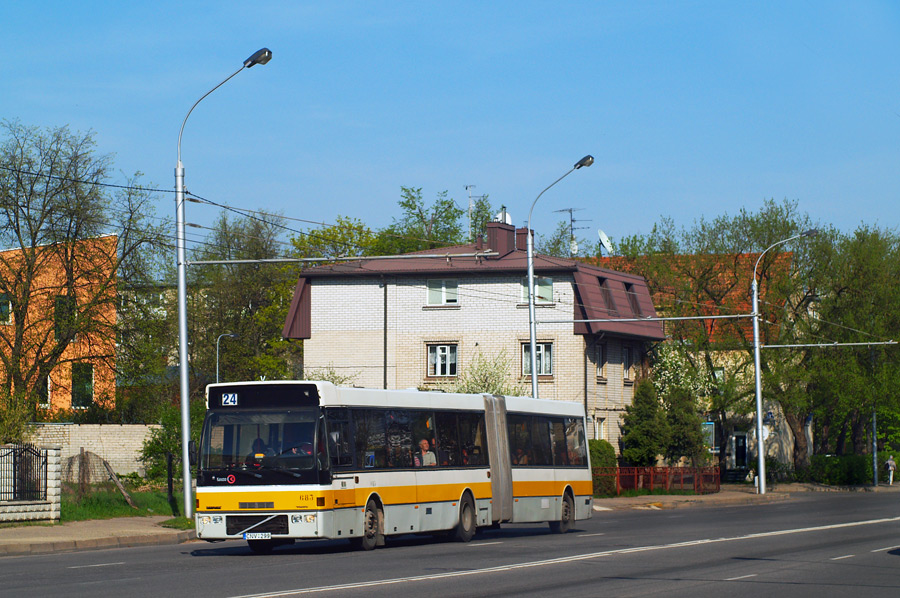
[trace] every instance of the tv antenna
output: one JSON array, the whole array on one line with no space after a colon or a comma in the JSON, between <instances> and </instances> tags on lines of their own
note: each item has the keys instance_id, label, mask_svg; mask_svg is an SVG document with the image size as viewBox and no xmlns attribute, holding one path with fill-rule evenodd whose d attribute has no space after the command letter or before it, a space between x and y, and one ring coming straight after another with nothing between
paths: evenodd
<instances>
[{"instance_id":1,"label":"tv antenna","mask_svg":"<svg viewBox=\"0 0 900 598\"><path fill-rule=\"evenodd\" d=\"M472 219L474 207L474 201L472 200L484 199L486 195L474 196L472 194L472 190L477 186L473 185L465 185L465 188L468 193L468 238L470 242L474 241L472 230Z\"/></svg>"},{"instance_id":2,"label":"tv antenna","mask_svg":"<svg viewBox=\"0 0 900 598\"><path fill-rule=\"evenodd\" d=\"M574 212L584 210L580 208L567 208L553 211L558 213L563 212L569 212L570 256L572 257L576 256L579 250L574 231L590 228L586 226L582 227L576 227L575 222L590 222L590 220L576 220L574 217Z\"/></svg>"}]
</instances>

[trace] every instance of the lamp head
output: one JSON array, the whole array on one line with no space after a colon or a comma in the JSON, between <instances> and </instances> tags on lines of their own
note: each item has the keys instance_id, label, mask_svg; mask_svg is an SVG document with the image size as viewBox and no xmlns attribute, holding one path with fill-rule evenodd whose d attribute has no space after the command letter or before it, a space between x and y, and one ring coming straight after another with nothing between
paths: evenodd
<instances>
[{"instance_id":1,"label":"lamp head","mask_svg":"<svg viewBox=\"0 0 900 598\"><path fill-rule=\"evenodd\" d=\"M810 229L801 233L801 236L806 237L814 236L818 234L818 230L816 229Z\"/></svg>"},{"instance_id":2,"label":"lamp head","mask_svg":"<svg viewBox=\"0 0 900 598\"><path fill-rule=\"evenodd\" d=\"M272 59L272 52L267 48L262 48L256 52L243 62L245 68L250 68L256 64L265 65Z\"/></svg>"},{"instance_id":3,"label":"lamp head","mask_svg":"<svg viewBox=\"0 0 900 598\"><path fill-rule=\"evenodd\" d=\"M588 167L592 165L594 161L594 157L590 155L586 155L574 165L574 169L579 169L583 167Z\"/></svg>"}]
</instances>

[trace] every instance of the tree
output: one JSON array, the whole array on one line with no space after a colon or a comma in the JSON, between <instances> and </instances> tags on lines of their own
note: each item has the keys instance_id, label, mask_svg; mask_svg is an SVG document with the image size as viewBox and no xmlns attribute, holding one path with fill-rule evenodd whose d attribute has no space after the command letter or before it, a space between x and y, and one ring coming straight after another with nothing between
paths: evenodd
<instances>
[{"instance_id":1,"label":"tree","mask_svg":"<svg viewBox=\"0 0 900 598\"><path fill-rule=\"evenodd\" d=\"M159 228L147 220L153 212L150 194L136 187L138 174L127 185L112 192L105 185L112 167L111 156L96 155L93 133L73 133L66 127L40 129L6 121L0 126L7 137L0 148L0 245L13 250L0 253L0 306L8 319L0 338L0 400L3 404L0 419L0 440L21 440L25 422L36 414L38 404L47 396L47 379L62 366L80 362L106 365L111 371L115 368L117 328L116 310L119 294L130 285L151 278L152 256L163 240Z\"/></svg>"},{"instance_id":2,"label":"tree","mask_svg":"<svg viewBox=\"0 0 900 598\"><path fill-rule=\"evenodd\" d=\"M358 219L337 216L336 224L316 229L312 229L303 234L292 238L293 254L299 258L315 258L348 257L368 255L372 255L372 246L376 238L375 234Z\"/></svg>"},{"instance_id":3,"label":"tree","mask_svg":"<svg viewBox=\"0 0 900 598\"><path fill-rule=\"evenodd\" d=\"M589 242L584 239L576 239L573 235L569 224L564 221L560 221L551 235L545 237L544 235L537 235L535 246L536 253L545 255L565 258L569 258L573 257L572 250L572 242L576 242L580 252L586 253L586 249L590 246Z\"/></svg>"},{"instance_id":4,"label":"tree","mask_svg":"<svg viewBox=\"0 0 900 598\"><path fill-rule=\"evenodd\" d=\"M627 463L636 466L655 466L658 456L664 454L669 441L669 433L665 415L652 382L646 378L637 383L632 404L626 407L626 413L623 419L621 442L622 442L622 456Z\"/></svg>"},{"instance_id":5,"label":"tree","mask_svg":"<svg viewBox=\"0 0 900 598\"><path fill-rule=\"evenodd\" d=\"M516 381L515 372L512 361L504 350L489 357L484 355L483 351L478 351L472 361L454 383L447 385L447 390L454 392L479 394L484 393L509 396L523 396L527 394L524 387Z\"/></svg>"},{"instance_id":6,"label":"tree","mask_svg":"<svg viewBox=\"0 0 900 598\"><path fill-rule=\"evenodd\" d=\"M191 373L195 379L192 388L203 389L205 384L215 380L217 355L216 347L220 334L231 333L238 337L220 340L219 368L225 380L282 379L295 377L299 372L299 362L302 345L280 338L296 278L296 268L270 263L232 263L221 265L197 266L191 270L189 302L191 347L190 351ZM274 223L276 216L249 217L232 220L223 212L204 244L194 250L196 261L231 260L260 260L278 257L282 254L278 227Z\"/></svg>"},{"instance_id":7,"label":"tree","mask_svg":"<svg viewBox=\"0 0 900 598\"><path fill-rule=\"evenodd\" d=\"M392 255L437 248L443 246L459 244L464 242L463 226L460 221L465 212L457 207L454 201L447 197L447 191L439 192L434 202L429 206L423 198L421 188L401 187L401 197L399 204L403 214L400 219L394 219L393 224L379 231L372 248L373 255Z\"/></svg>"},{"instance_id":8,"label":"tree","mask_svg":"<svg viewBox=\"0 0 900 598\"><path fill-rule=\"evenodd\" d=\"M668 441L665 451L665 458L671 465L675 465L682 457L690 459L692 466L697 467L704 451L704 442L696 398L689 391L683 388L674 388L667 394L663 400L669 435Z\"/></svg>"}]
</instances>

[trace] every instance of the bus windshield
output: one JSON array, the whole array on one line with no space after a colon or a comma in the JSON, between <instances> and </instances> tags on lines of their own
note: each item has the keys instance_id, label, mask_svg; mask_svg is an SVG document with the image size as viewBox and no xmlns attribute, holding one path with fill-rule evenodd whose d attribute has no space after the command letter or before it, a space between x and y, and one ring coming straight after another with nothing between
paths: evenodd
<instances>
[{"instance_id":1,"label":"bus windshield","mask_svg":"<svg viewBox=\"0 0 900 598\"><path fill-rule=\"evenodd\" d=\"M292 472L309 471L321 464L322 455L317 454L316 434L319 411L313 408L276 411L253 411L209 412L205 423L201 445L200 466L201 471L220 471L239 470L254 473L268 470ZM324 443L319 442L318 451L324 451Z\"/></svg>"}]
</instances>

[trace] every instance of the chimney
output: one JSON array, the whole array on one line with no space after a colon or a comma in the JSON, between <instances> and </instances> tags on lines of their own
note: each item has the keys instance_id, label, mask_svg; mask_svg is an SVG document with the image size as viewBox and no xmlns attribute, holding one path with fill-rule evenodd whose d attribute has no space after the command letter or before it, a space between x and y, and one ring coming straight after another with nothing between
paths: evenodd
<instances>
[{"instance_id":1,"label":"chimney","mask_svg":"<svg viewBox=\"0 0 900 598\"><path fill-rule=\"evenodd\" d=\"M523 227L515 230L515 240L516 250L527 251L527 237L528 231L527 227Z\"/></svg>"},{"instance_id":2,"label":"chimney","mask_svg":"<svg viewBox=\"0 0 900 598\"><path fill-rule=\"evenodd\" d=\"M484 248L484 238L482 234L478 234L476 237L475 247L476 251L482 251Z\"/></svg>"},{"instance_id":3,"label":"chimney","mask_svg":"<svg viewBox=\"0 0 900 598\"><path fill-rule=\"evenodd\" d=\"M516 249L516 231L514 226L499 222L486 222L487 244L488 248L495 251L502 257Z\"/></svg>"}]
</instances>

